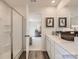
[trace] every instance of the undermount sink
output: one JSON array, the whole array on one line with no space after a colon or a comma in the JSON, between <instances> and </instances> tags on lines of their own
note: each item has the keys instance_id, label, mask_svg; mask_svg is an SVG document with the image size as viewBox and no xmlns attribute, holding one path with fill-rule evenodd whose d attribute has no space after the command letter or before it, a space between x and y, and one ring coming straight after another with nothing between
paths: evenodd
<instances>
[{"instance_id":1,"label":"undermount sink","mask_svg":"<svg viewBox=\"0 0 79 59\"><path fill-rule=\"evenodd\" d=\"M68 41L74 41L75 33L76 32L71 33L70 31L66 32L61 32L61 38Z\"/></svg>"},{"instance_id":2,"label":"undermount sink","mask_svg":"<svg viewBox=\"0 0 79 59\"><path fill-rule=\"evenodd\" d=\"M61 38L68 41L74 41L74 36L72 35L64 34L60 36L62 37Z\"/></svg>"}]
</instances>

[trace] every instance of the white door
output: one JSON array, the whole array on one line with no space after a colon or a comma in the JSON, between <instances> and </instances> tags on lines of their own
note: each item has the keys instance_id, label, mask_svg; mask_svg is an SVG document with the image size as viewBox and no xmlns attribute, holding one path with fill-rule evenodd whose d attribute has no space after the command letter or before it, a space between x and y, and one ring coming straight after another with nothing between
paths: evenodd
<instances>
[{"instance_id":1,"label":"white door","mask_svg":"<svg viewBox=\"0 0 79 59\"><path fill-rule=\"evenodd\" d=\"M17 55L22 51L22 16L17 13L17 12L13 10L13 58L16 59L17 59Z\"/></svg>"}]
</instances>

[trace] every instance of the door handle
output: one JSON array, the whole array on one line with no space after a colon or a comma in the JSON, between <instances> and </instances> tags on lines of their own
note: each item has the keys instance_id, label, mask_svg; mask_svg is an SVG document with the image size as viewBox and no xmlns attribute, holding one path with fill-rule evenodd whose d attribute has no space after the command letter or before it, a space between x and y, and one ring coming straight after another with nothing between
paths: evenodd
<instances>
[{"instance_id":1,"label":"door handle","mask_svg":"<svg viewBox=\"0 0 79 59\"><path fill-rule=\"evenodd\" d=\"M25 37L30 37L30 35L25 35Z\"/></svg>"}]
</instances>

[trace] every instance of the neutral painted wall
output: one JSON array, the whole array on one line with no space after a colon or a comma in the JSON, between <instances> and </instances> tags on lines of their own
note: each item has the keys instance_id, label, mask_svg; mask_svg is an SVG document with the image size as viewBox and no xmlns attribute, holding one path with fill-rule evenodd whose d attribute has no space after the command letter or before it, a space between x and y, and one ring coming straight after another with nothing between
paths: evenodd
<instances>
[{"instance_id":1,"label":"neutral painted wall","mask_svg":"<svg viewBox=\"0 0 79 59\"><path fill-rule=\"evenodd\" d=\"M11 9L4 3L0 0L0 59L11 59L11 36L10 38L11 30Z\"/></svg>"},{"instance_id":2,"label":"neutral painted wall","mask_svg":"<svg viewBox=\"0 0 79 59\"><path fill-rule=\"evenodd\" d=\"M59 17L67 17L67 28L70 28L71 26L74 25L74 23L75 23L75 25L77 25L77 22L78 20L77 20L77 16L74 21L74 17L76 17L72 15L72 12L73 14L77 14L75 12L73 13L73 11L71 11L71 9L67 7L64 7L64 8L58 9L56 7L47 7L42 10L42 25L43 27L42 28L44 30L43 32L45 31L47 31L47 32L52 33L53 30L56 30L56 28L59 28L59 26L58 26L58 19ZM45 19L46 17L54 17L54 28L46 28L46 25L45 25L46 19ZM60 28L63 29L63 28ZM76 11L74 10L74 11ZM73 23L73 22L75 22ZM50 31L49 31L50 30Z\"/></svg>"},{"instance_id":3,"label":"neutral painted wall","mask_svg":"<svg viewBox=\"0 0 79 59\"><path fill-rule=\"evenodd\" d=\"M71 12L71 25L78 25L78 7L76 6L72 7L69 7L69 8Z\"/></svg>"},{"instance_id":4,"label":"neutral painted wall","mask_svg":"<svg viewBox=\"0 0 79 59\"><path fill-rule=\"evenodd\" d=\"M29 47L30 51L45 51L44 41L46 40L42 39L42 37L32 37L32 45Z\"/></svg>"},{"instance_id":5,"label":"neutral painted wall","mask_svg":"<svg viewBox=\"0 0 79 59\"><path fill-rule=\"evenodd\" d=\"M38 26L41 26L41 22L30 22L29 25L29 33L32 38L35 34L35 30L36 30Z\"/></svg>"},{"instance_id":6,"label":"neutral painted wall","mask_svg":"<svg viewBox=\"0 0 79 59\"><path fill-rule=\"evenodd\" d=\"M69 28L73 25L78 25L78 21L77 23L78 19L77 20L78 16L77 13L78 15L77 4L77 0L71 0L73 1L67 0L68 1L62 0L58 5L57 7L46 7L40 8L36 7L36 10L34 9L36 11L41 13L42 19L42 24L43 28L42 26L43 31L42 32L48 31L46 32L51 33L52 33L53 30L56 30L56 28L60 28L58 26L58 18L61 17L67 17L67 28ZM54 28L46 28L45 21L46 23L45 18L48 17L54 17ZM64 2L65 2L65 3L64 4ZM49 32L49 30L50 30L50 31Z\"/></svg>"},{"instance_id":7,"label":"neutral painted wall","mask_svg":"<svg viewBox=\"0 0 79 59\"><path fill-rule=\"evenodd\" d=\"M71 25L78 25L78 21L77 23L78 19L78 0L71 0L73 1L69 0L62 0L60 4L59 4L57 8L60 9L64 8L69 10L70 14L69 16L70 16ZM65 3L64 4L64 2L65 2Z\"/></svg>"}]
</instances>

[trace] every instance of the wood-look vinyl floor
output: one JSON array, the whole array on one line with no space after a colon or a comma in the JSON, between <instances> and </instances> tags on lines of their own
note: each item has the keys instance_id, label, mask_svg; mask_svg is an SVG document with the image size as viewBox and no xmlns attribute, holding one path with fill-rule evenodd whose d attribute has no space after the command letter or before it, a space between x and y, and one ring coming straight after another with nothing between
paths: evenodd
<instances>
[{"instance_id":1,"label":"wood-look vinyl floor","mask_svg":"<svg viewBox=\"0 0 79 59\"><path fill-rule=\"evenodd\" d=\"M26 59L26 52L23 52L20 57L19 59Z\"/></svg>"},{"instance_id":2,"label":"wood-look vinyl floor","mask_svg":"<svg viewBox=\"0 0 79 59\"><path fill-rule=\"evenodd\" d=\"M49 59L47 52L35 51L31 51L29 54L29 59ZM26 52L23 52L19 59L26 59Z\"/></svg>"},{"instance_id":3,"label":"wood-look vinyl floor","mask_svg":"<svg viewBox=\"0 0 79 59\"><path fill-rule=\"evenodd\" d=\"M38 51L40 52L36 51L38 52L34 51L36 52L30 52L29 55L29 59L49 59L48 54L45 52Z\"/></svg>"}]
</instances>

